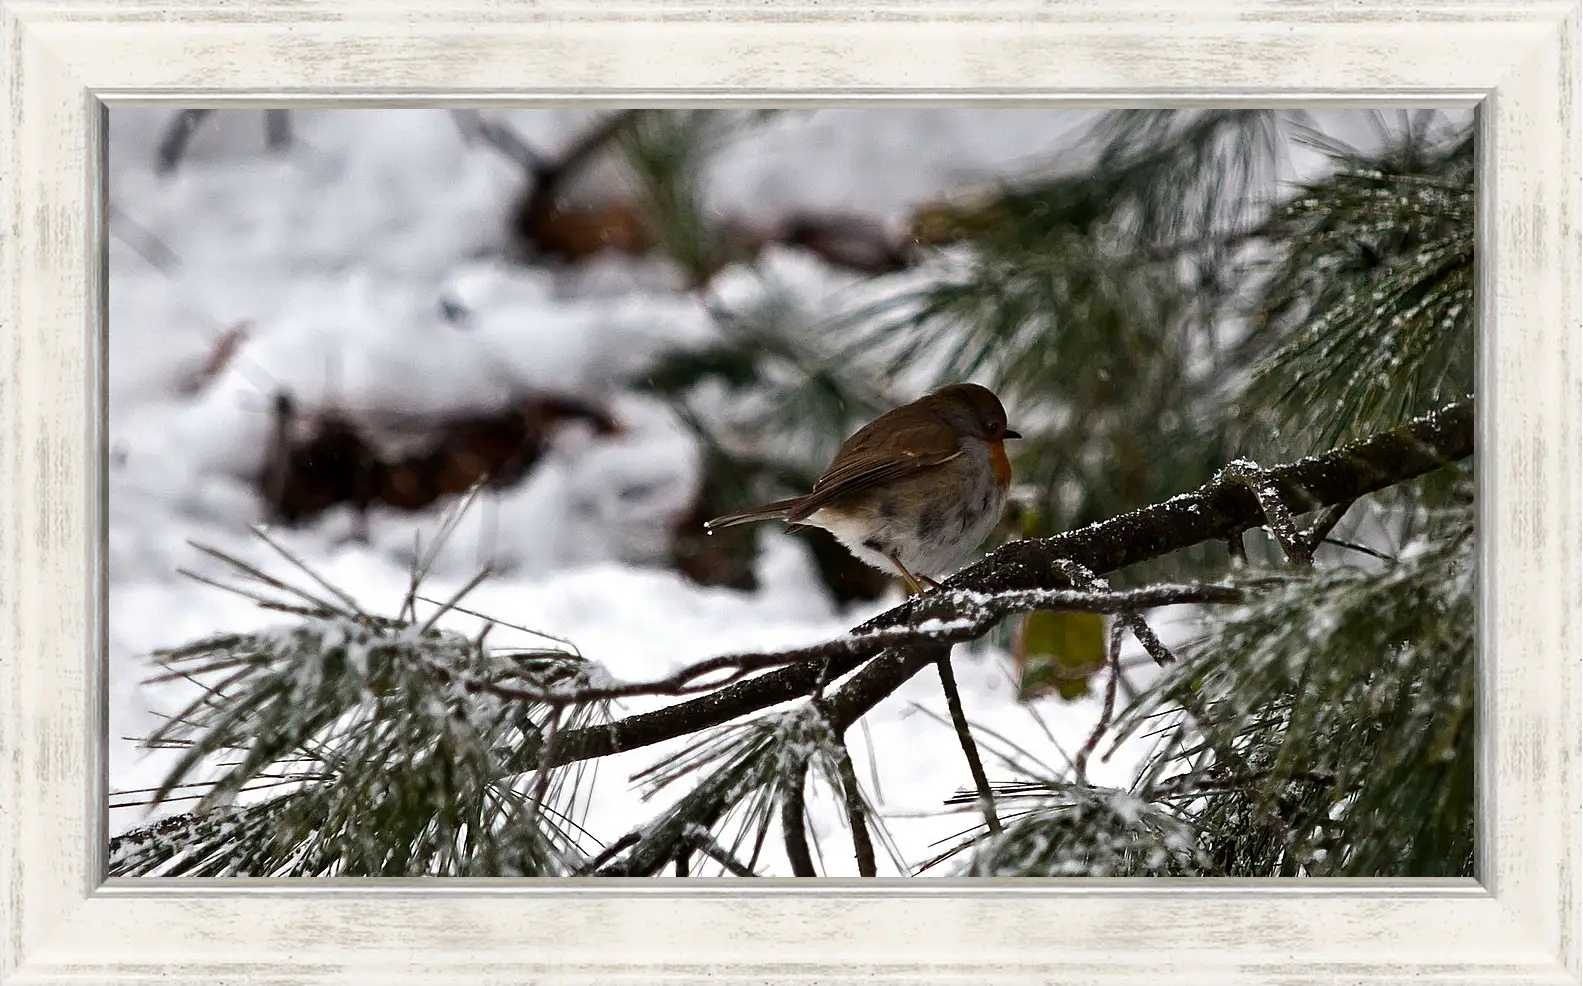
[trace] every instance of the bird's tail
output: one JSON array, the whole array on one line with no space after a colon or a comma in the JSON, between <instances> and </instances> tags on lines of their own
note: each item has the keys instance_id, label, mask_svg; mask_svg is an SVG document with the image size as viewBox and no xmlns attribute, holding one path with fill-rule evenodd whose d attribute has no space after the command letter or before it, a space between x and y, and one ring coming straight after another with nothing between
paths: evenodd
<instances>
[{"instance_id":1,"label":"bird's tail","mask_svg":"<svg viewBox=\"0 0 1583 986\"><path fill-rule=\"evenodd\" d=\"M725 515L706 521L703 526L705 530L710 532L732 526L766 520L785 520L790 512L794 510L805 497L797 496L772 502L758 507Z\"/></svg>"}]
</instances>

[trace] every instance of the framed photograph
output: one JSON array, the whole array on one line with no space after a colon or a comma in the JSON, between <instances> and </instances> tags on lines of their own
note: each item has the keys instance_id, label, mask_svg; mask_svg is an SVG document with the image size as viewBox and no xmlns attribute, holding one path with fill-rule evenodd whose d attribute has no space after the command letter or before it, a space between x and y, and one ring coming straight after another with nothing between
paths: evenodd
<instances>
[{"instance_id":1,"label":"framed photograph","mask_svg":"<svg viewBox=\"0 0 1583 986\"><path fill-rule=\"evenodd\" d=\"M1580 982L1579 417L1583 355L1578 4L1384 4L1342 11L1264 2L1185 8L1012 0L967 8L449 3L412 11L347 3L152 6L5 1L3 318L0 713L3 982L1205 982Z\"/></svg>"}]
</instances>

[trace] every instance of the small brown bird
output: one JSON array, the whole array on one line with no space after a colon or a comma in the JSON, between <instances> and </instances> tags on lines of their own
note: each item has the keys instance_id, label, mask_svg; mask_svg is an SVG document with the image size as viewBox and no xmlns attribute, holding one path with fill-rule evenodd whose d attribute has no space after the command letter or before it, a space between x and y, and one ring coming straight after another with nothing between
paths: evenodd
<instances>
[{"instance_id":1,"label":"small brown bird","mask_svg":"<svg viewBox=\"0 0 1583 986\"><path fill-rule=\"evenodd\" d=\"M813 526L828 530L859 559L879 569L895 569L914 592L922 593L924 584L937 585L932 575L942 575L982 543L1003 513L1012 470L1002 443L1022 436L1008 428L1005 410L993 392L976 384L952 384L881 416L849 437L810 493L709 520L704 526L709 531L760 520L783 519L790 527Z\"/></svg>"}]
</instances>

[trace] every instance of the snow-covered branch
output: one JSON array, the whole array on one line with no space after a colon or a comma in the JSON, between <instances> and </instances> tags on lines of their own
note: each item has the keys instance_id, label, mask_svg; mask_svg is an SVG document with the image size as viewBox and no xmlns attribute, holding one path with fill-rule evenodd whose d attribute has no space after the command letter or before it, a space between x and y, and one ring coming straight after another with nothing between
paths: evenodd
<instances>
[{"instance_id":1,"label":"snow-covered branch","mask_svg":"<svg viewBox=\"0 0 1583 986\"><path fill-rule=\"evenodd\" d=\"M752 652L721 655L691 664L666 677L643 682L619 682L597 676L552 688L489 683L475 688L508 699L528 700L556 707L637 696L682 696L716 690L752 673L797 663L871 657L888 648L967 642L982 637L1007 616L1036 611L1073 611L1108 614L1173 605L1240 602L1244 594L1231 586L1211 584L1164 584L1140 589L1116 591L1046 590L1013 590L995 594L962 589L943 591L937 600L931 596L931 608L951 612L951 617L927 617L914 624L859 630L818 644L771 653Z\"/></svg>"},{"instance_id":2,"label":"snow-covered branch","mask_svg":"<svg viewBox=\"0 0 1583 986\"><path fill-rule=\"evenodd\" d=\"M870 662L837 693L826 699L833 727L844 729L948 648L956 635L983 619L1076 601L1081 594L1061 596L1064 578L1054 563L1064 558L1100 575L1209 541L1224 541L1268 521L1257 497L1244 483L1211 482L1195 491L1099 523L1051 537L1014 541L949 579L940 591L911 599L824 646L827 650L677 705L562 735L552 760L556 765L609 755L685 735L810 693L819 682L834 680ZM1263 472L1264 484L1297 514L1342 503L1405 482L1474 454L1473 400L1456 402L1404 426ZM1104 613L1149 607L1145 598L1133 596ZM875 639L878 631L896 631L900 637Z\"/></svg>"}]
</instances>

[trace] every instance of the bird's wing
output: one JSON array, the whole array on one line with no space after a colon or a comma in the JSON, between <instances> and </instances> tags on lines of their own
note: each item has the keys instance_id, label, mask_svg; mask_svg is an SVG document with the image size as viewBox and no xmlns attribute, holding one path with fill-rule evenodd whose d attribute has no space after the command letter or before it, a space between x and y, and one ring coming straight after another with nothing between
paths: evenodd
<instances>
[{"instance_id":1,"label":"bird's wing","mask_svg":"<svg viewBox=\"0 0 1583 986\"><path fill-rule=\"evenodd\" d=\"M928 422L892 435L893 442L887 450L876 449L862 430L848 441L825 474L816 482L811 493L787 516L788 521L798 521L841 498L953 460L963 454L963 448L948 430L942 435L939 424ZM896 448L911 450L897 453Z\"/></svg>"}]
</instances>

